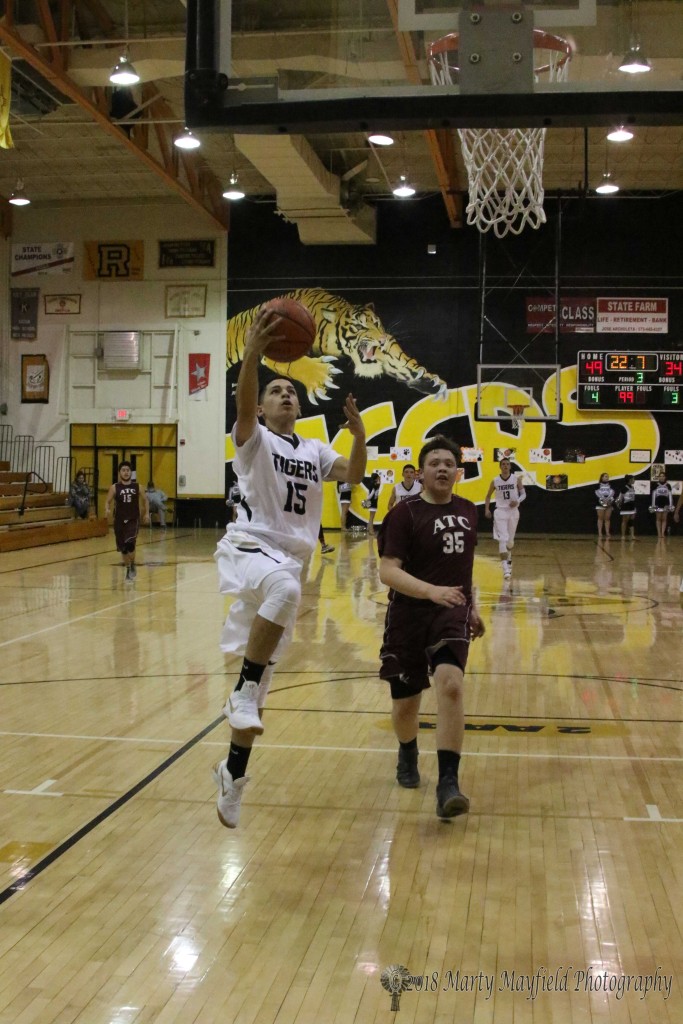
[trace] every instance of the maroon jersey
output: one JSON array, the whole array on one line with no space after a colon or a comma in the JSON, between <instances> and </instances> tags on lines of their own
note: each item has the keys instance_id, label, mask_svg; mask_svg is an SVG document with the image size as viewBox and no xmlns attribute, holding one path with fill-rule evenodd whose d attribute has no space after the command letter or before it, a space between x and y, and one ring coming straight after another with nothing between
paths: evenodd
<instances>
[{"instance_id":1,"label":"maroon jersey","mask_svg":"<svg viewBox=\"0 0 683 1024\"><path fill-rule=\"evenodd\" d=\"M379 533L378 548L380 556L400 559L404 570L411 575L436 586L461 586L469 604L471 600L473 561L477 535L477 511L474 503L454 495L447 504L433 504L418 496L399 502L386 516ZM434 604L429 601L412 598L391 590L389 596L390 601L421 606ZM467 606L463 606L463 617L467 616Z\"/></svg>"},{"instance_id":2,"label":"maroon jersey","mask_svg":"<svg viewBox=\"0 0 683 1024\"><path fill-rule=\"evenodd\" d=\"M114 525L116 527L132 521L140 521L140 490L139 485L135 480L125 484L117 482L115 486Z\"/></svg>"}]
</instances>

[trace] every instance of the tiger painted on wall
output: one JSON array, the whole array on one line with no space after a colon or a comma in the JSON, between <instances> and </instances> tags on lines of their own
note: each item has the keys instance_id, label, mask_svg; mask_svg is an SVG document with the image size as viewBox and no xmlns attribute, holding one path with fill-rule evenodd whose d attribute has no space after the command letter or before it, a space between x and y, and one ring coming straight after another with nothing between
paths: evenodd
<instances>
[{"instance_id":1,"label":"tiger painted on wall","mask_svg":"<svg viewBox=\"0 0 683 1024\"><path fill-rule=\"evenodd\" d=\"M295 299L307 308L315 320L317 332L310 356L305 356L291 364L281 364L265 358L262 362L272 369L302 383L311 402L317 405L317 399L328 399L328 390L337 388L332 378L343 371L333 363L346 356L352 362L354 375L366 378L377 378L386 375L425 395L444 396L448 386L441 378L427 370L404 352L398 342L383 326L372 305L353 305L341 297L318 287L288 291L283 297ZM256 306L227 320L227 366L230 367L242 361L245 334L260 307Z\"/></svg>"}]
</instances>

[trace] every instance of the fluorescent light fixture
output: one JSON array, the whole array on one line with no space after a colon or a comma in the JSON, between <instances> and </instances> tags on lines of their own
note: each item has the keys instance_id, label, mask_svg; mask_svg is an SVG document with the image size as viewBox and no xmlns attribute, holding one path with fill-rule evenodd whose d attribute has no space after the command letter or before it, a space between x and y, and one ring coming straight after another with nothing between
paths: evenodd
<instances>
[{"instance_id":1,"label":"fluorescent light fixture","mask_svg":"<svg viewBox=\"0 0 683 1024\"><path fill-rule=\"evenodd\" d=\"M238 186L238 176L235 171L230 175L229 186L223 193L223 197L232 201L238 201L244 198L245 194Z\"/></svg>"},{"instance_id":2,"label":"fluorescent light fixture","mask_svg":"<svg viewBox=\"0 0 683 1024\"><path fill-rule=\"evenodd\" d=\"M602 181L600 185L596 187L595 191L602 195L606 195L613 194L619 191L619 186L612 181L610 172L605 172L603 175Z\"/></svg>"},{"instance_id":3,"label":"fluorescent light fixture","mask_svg":"<svg viewBox=\"0 0 683 1024\"><path fill-rule=\"evenodd\" d=\"M122 55L119 61L114 67L109 77L109 81L114 84L127 86L136 84L140 81L140 77L136 71L133 64L129 61L126 55Z\"/></svg>"},{"instance_id":4,"label":"fluorescent light fixture","mask_svg":"<svg viewBox=\"0 0 683 1024\"><path fill-rule=\"evenodd\" d=\"M186 126L181 133L174 139L174 145L180 149L189 150L193 150L199 148L201 144L200 142Z\"/></svg>"},{"instance_id":5,"label":"fluorescent light fixture","mask_svg":"<svg viewBox=\"0 0 683 1024\"><path fill-rule=\"evenodd\" d=\"M623 59L619 67L619 71L631 74L636 74L645 73L651 71L651 64L641 49L640 44L633 44Z\"/></svg>"},{"instance_id":6,"label":"fluorescent light fixture","mask_svg":"<svg viewBox=\"0 0 683 1024\"><path fill-rule=\"evenodd\" d=\"M393 194L399 198L407 198L412 197L415 193L415 189L411 187L408 183L405 175L400 175L400 184L393 189Z\"/></svg>"},{"instance_id":7,"label":"fluorescent light fixture","mask_svg":"<svg viewBox=\"0 0 683 1024\"><path fill-rule=\"evenodd\" d=\"M8 202L12 205L19 207L29 205L31 201L26 195L24 191L24 183L20 178L9 198Z\"/></svg>"},{"instance_id":8,"label":"fluorescent light fixture","mask_svg":"<svg viewBox=\"0 0 683 1024\"><path fill-rule=\"evenodd\" d=\"M368 136L368 141L374 145L381 146L390 146L394 144L394 139L388 135L380 133L373 133Z\"/></svg>"},{"instance_id":9,"label":"fluorescent light fixture","mask_svg":"<svg viewBox=\"0 0 683 1024\"><path fill-rule=\"evenodd\" d=\"M607 140L614 142L625 142L630 140L634 137L634 133L622 125L612 129L607 135Z\"/></svg>"}]
</instances>

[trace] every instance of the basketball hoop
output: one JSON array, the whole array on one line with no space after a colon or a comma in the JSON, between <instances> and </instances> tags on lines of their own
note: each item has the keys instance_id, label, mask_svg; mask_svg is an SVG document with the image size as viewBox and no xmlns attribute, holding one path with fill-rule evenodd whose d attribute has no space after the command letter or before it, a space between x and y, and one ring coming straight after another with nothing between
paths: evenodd
<instances>
[{"instance_id":1,"label":"basketball hoop","mask_svg":"<svg viewBox=\"0 0 683 1024\"><path fill-rule=\"evenodd\" d=\"M525 405L514 404L510 406L511 418L514 429L518 432L522 429L525 411L529 407Z\"/></svg>"},{"instance_id":2,"label":"basketball hoop","mask_svg":"<svg viewBox=\"0 0 683 1024\"><path fill-rule=\"evenodd\" d=\"M526 225L537 228L546 221L543 205L544 192L542 180L545 128L525 129L458 129L468 176L469 200L466 210L468 222L484 232L492 228L499 238L509 233L520 234ZM533 44L535 53L534 72L536 80L543 75L550 82L565 81L572 52L571 45L564 39L539 29L533 29ZM427 56L433 85L454 85L458 82L460 33L453 32L432 43Z\"/></svg>"}]
</instances>

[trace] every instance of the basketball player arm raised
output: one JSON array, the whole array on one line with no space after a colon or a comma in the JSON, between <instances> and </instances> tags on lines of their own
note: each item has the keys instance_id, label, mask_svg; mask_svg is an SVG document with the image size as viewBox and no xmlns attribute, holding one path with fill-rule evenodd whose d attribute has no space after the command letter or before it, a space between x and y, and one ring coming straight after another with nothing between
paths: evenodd
<instances>
[{"instance_id":1,"label":"basketball player arm raised","mask_svg":"<svg viewBox=\"0 0 683 1024\"><path fill-rule=\"evenodd\" d=\"M349 394L345 400L344 409L346 421L342 426L348 429L353 438L351 452L348 458L341 456L335 461L328 479L346 482L354 485L361 483L365 474L367 458L366 438L364 424L353 395Z\"/></svg>"},{"instance_id":2,"label":"basketball player arm raised","mask_svg":"<svg viewBox=\"0 0 683 1024\"><path fill-rule=\"evenodd\" d=\"M283 340L283 336L278 334L279 317L274 311L261 308L246 333L244 352L237 383L236 394L237 415L235 429L235 443L239 447L246 443L255 431L258 421L257 415L259 390L258 371L261 359L268 345L275 340Z\"/></svg>"}]
</instances>

